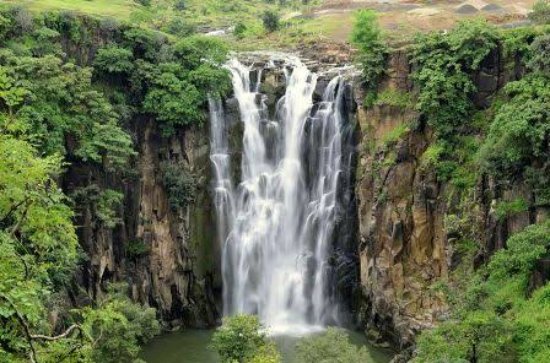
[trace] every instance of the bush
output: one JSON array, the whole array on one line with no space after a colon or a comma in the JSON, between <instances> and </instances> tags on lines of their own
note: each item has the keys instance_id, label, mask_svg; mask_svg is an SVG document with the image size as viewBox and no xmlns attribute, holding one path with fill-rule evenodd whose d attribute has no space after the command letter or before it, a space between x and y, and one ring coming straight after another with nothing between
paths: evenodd
<instances>
[{"instance_id":1,"label":"bush","mask_svg":"<svg viewBox=\"0 0 550 363\"><path fill-rule=\"evenodd\" d=\"M245 24L241 22L238 22L235 27L233 33L234 34L236 38L240 39L244 38L247 28Z\"/></svg>"},{"instance_id":2,"label":"bush","mask_svg":"<svg viewBox=\"0 0 550 363\"><path fill-rule=\"evenodd\" d=\"M275 31L279 29L280 24L279 23L280 17L278 13L274 11L270 10L266 10L263 14L262 18L263 24L265 30L270 33Z\"/></svg>"},{"instance_id":3,"label":"bush","mask_svg":"<svg viewBox=\"0 0 550 363\"><path fill-rule=\"evenodd\" d=\"M183 166L178 164L164 163L161 167L163 184L166 189L171 208L175 210L186 206L194 201L196 189L196 181L192 174L187 171Z\"/></svg>"},{"instance_id":4,"label":"bush","mask_svg":"<svg viewBox=\"0 0 550 363\"><path fill-rule=\"evenodd\" d=\"M533 11L529 14L529 18L536 23L541 24L550 24L550 1L546 0L537 0L533 6Z\"/></svg>"},{"instance_id":5,"label":"bush","mask_svg":"<svg viewBox=\"0 0 550 363\"><path fill-rule=\"evenodd\" d=\"M485 170L497 175L508 177L521 176L533 160L541 160L543 165L550 155L547 140L550 135L550 129L548 115L548 105L550 101L550 83L548 78L535 75L530 75L519 81L510 83L503 89L509 100L501 105L496 114L486 139L480 151L480 159Z\"/></svg>"},{"instance_id":6,"label":"bush","mask_svg":"<svg viewBox=\"0 0 550 363\"><path fill-rule=\"evenodd\" d=\"M533 72L537 72L550 77L550 34L545 35L541 35L535 38L533 42L529 48L530 58L526 66Z\"/></svg>"},{"instance_id":7,"label":"bush","mask_svg":"<svg viewBox=\"0 0 550 363\"><path fill-rule=\"evenodd\" d=\"M298 361L305 363L317 363L321 362L342 363L360 363L369 362L371 359L365 347L357 347L351 343L345 331L337 328L329 328L325 333L305 338L300 341L297 346L297 353Z\"/></svg>"},{"instance_id":8,"label":"bush","mask_svg":"<svg viewBox=\"0 0 550 363\"><path fill-rule=\"evenodd\" d=\"M473 110L473 106L470 96L476 90L471 76L492 49L496 48L498 38L495 28L482 21L471 21L461 22L457 27L446 34L436 33L421 35L416 39L412 53L412 61L416 68L412 78L420 88L417 107L427 119L438 135L445 138L450 137L465 127Z\"/></svg>"},{"instance_id":9,"label":"bush","mask_svg":"<svg viewBox=\"0 0 550 363\"><path fill-rule=\"evenodd\" d=\"M143 6L148 7L151 5L151 0L135 0L136 3Z\"/></svg>"},{"instance_id":10,"label":"bush","mask_svg":"<svg viewBox=\"0 0 550 363\"><path fill-rule=\"evenodd\" d=\"M97 53L94 62L94 67L101 72L104 72L110 74L129 74L133 69L133 55L131 51L127 49L118 47L114 45L111 45L104 48L100 48Z\"/></svg>"},{"instance_id":11,"label":"bush","mask_svg":"<svg viewBox=\"0 0 550 363\"><path fill-rule=\"evenodd\" d=\"M179 18L172 19L168 25L167 30L170 33L175 35L184 36L188 36L194 33L195 29L194 25L181 18L177 17Z\"/></svg>"},{"instance_id":12,"label":"bush","mask_svg":"<svg viewBox=\"0 0 550 363\"><path fill-rule=\"evenodd\" d=\"M524 212L528 210L528 206L526 202L523 198L518 198L512 201L500 202L498 203L495 209L496 215L498 220L502 220L512 215L519 213Z\"/></svg>"},{"instance_id":13,"label":"bush","mask_svg":"<svg viewBox=\"0 0 550 363\"><path fill-rule=\"evenodd\" d=\"M352 43L359 49L359 61L361 61L363 78L367 89L375 89L380 78L385 73L385 64L388 51L381 38L381 32L377 20L377 16L375 12L371 10L362 10L356 13L351 38Z\"/></svg>"},{"instance_id":14,"label":"bush","mask_svg":"<svg viewBox=\"0 0 550 363\"><path fill-rule=\"evenodd\" d=\"M126 252L129 258L133 260L136 260L146 255L150 252L150 246L141 240L131 240L126 247Z\"/></svg>"},{"instance_id":15,"label":"bush","mask_svg":"<svg viewBox=\"0 0 550 363\"><path fill-rule=\"evenodd\" d=\"M224 318L222 326L217 329L212 338L212 348L217 351L221 358L222 362L227 363L239 362L240 363L276 363L280 362L279 354L272 343L267 338L265 334L261 332L262 327L257 317L249 315L238 315L230 317Z\"/></svg>"},{"instance_id":16,"label":"bush","mask_svg":"<svg viewBox=\"0 0 550 363\"><path fill-rule=\"evenodd\" d=\"M186 0L176 0L173 6L175 10L180 11L182 11L186 9Z\"/></svg>"}]
</instances>

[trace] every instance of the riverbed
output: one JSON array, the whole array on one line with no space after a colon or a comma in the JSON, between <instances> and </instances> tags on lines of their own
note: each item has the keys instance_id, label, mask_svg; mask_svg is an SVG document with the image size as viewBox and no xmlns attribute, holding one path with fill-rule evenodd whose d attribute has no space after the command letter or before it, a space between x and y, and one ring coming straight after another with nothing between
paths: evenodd
<instances>
[{"instance_id":1,"label":"riverbed","mask_svg":"<svg viewBox=\"0 0 550 363\"><path fill-rule=\"evenodd\" d=\"M188 329L180 331L162 335L156 338L147 345L143 350L141 357L148 363L220 363L216 353L209 349L210 340L214 330L200 330ZM388 363L391 359L391 352L387 350L374 347L368 343L363 334L356 332L348 331L351 342L359 346L365 346L369 353L371 360L367 363ZM279 335L273 338L282 354L283 358L283 363L298 363L295 357L295 347L300 337Z\"/></svg>"}]
</instances>

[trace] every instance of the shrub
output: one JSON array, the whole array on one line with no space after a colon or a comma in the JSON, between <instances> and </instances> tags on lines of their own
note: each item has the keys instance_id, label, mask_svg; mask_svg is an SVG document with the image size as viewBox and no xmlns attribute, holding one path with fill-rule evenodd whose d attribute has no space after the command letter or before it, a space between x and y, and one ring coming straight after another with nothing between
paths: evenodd
<instances>
[{"instance_id":1,"label":"shrub","mask_svg":"<svg viewBox=\"0 0 550 363\"><path fill-rule=\"evenodd\" d=\"M265 30L270 33L275 31L279 29L280 24L279 23L280 18L278 13L274 11L270 10L266 10L263 14L262 19L263 25Z\"/></svg>"},{"instance_id":2,"label":"shrub","mask_svg":"<svg viewBox=\"0 0 550 363\"><path fill-rule=\"evenodd\" d=\"M407 121L396 126L391 130L386 133L382 136L382 141L386 147L389 147L397 143L406 133L410 131Z\"/></svg>"},{"instance_id":3,"label":"shrub","mask_svg":"<svg viewBox=\"0 0 550 363\"><path fill-rule=\"evenodd\" d=\"M345 331L335 328L329 328L325 333L302 339L297 346L297 353L298 361L304 363L317 363L321 362L342 363L360 363L369 362L371 359L365 347L360 348L350 343L349 339Z\"/></svg>"},{"instance_id":4,"label":"shrub","mask_svg":"<svg viewBox=\"0 0 550 363\"><path fill-rule=\"evenodd\" d=\"M0 14L0 37L2 37L2 38L7 34L10 29L11 23L11 19L7 17L6 17L2 14Z\"/></svg>"},{"instance_id":5,"label":"shrub","mask_svg":"<svg viewBox=\"0 0 550 363\"><path fill-rule=\"evenodd\" d=\"M196 189L196 181L192 174L187 171L183 166L177 164L165 163L161 167L163 184L166 189L171 208L174 210L185 206L194 201Z\"/></svg>"},{"instance_id":6,"label":"shrub","mask_svg":"<svg viewBox=\"0 0 550 363\"><path fill-rule=\"evenodd\" d=\"M475 90L474 84L471 78L471 74L478 69L481 63L492 49L496 48L498 38L495 28L480 20L461 22L457 27L446 34L436 33L421 35L416 39L412 52L412 61L416 68L412 78L420 88L417 107L427 118L429 125L433 127L438 135L442 137L449 137L461 130L466 124L471 114L473 107L470 97Z\"/></svg>"},{"instance_id":7,"label":"shrub","mask_svg":"<svg viewBox=\"0 0 550 363\"><path fill-rule=\"evenodd\" d=\"M177 18L172 19L168 25L167 30L169 33L181 36L188 36L194 33L195 32L195 28L193 24L179 17Z\"/></svg>"},{"instance_id":8,"label":"shrub","mask_svg":"<svg viewBox=\"0 0 550 363\"><path fill-rule=\"evenodd\" d=\"M529 14L529 18L536 23L543 24L550 24L550 1L546 0L537 0L533 6L533 11Z\"/></svg>"},{"instance_id":9,"label":"shrub","mask_svg":"<svg viewBox=\"0 0 550 363\"><path fill-rule=\"evenodd\" d=\"M496 215L499 220L503 220L505 218L518 213L524 212L528 210L528 206L526 202L523 198L518 198L511 201L506 201L498 203L496 207Z\"/></svg>"},{"instance_id":10,"label":"shrub","mask_svg":"<svg viewBox=\"0 0 550 363\"><path fill-rule=\"evenodd\" d=\"M238 39L240 39L244 38L247 28L245 24L241 22L238 22L235 27L233 33Z\"/></svg>"},{"instance_id":11,"label":"shrub","mask_svg":"<svg viewBox=\"0 0 550 363\"><path fill-rule=\"evenodd\" d=\"M136 3L143 6L148 7L151 5L151 0L135 0Z\"/></svg>"},{"instance_id":12,"label":"shrub","mask_svg":"<svg viewBox=\"0 0 550 363\"><path fill-rule=\"evenodd\" d=\"M129 74L133 69L133 55L131 51L127 49L118 47L113 45L112 45L99 49L94 60L94 67L101 72L112 74Z\"/></svg>"},{"instance_id":13,"label":"shrub","mask_svg":"<svg viewBox=\"0 0 550 363\"><path fill-rule=\"evenodd\" d=\"M503 89L509 100L501 105L496 114L486 139L480 150L480 159L485 170L498 175L509 177L522 175L533 160L549 160L550 152L546 141L550 135L550 128L547 106L550 102L550 83L548 78L535 75L530 75L519 81L510 83Z\"/></svg>"},{"instance_id":14,"label":"shrub","mask_svg":"<svg viewBox=\"0 0 550 363\"><path fill-rule=\"evenodd\" d=\"M221 358L222 362L227 363L239 362L240 363L276 363L280 362L280 357L274 346L261 331L262 327L257 317L249 315L238 315L230 317L224 318L222 326L217 329L212 338L212 348L217 351Z\"/></svg>"},{"instance_id":15,"label":"shrub","mask_svg":"<svg viewBox=\"0 0 550 363\"><path fill-rule=\"evenodd\" d=\"M173 6L175 10L182 11L186 9L186 0L176 0Z\"/></svg>"},{"instance_id":16,"label":"shrub","mask_svg":"<svg viewBox=\"0 0 550 363\"><path fill-rule=\"evenodd\" d=\"M38 56L43 56L47 54L57 54L61 53L61 47L56 42L60 35L57 31L54 30L47 27L41 27L35 31L33 35L36 39L36 44L33 48L33 53Z\"/></svg>"},{"instance_id":17,"label":"shrub","mask_svg":"<svg viewBox=\"0 0 550 363\"><path fill-rule=\"evenodd\" d=\"M386 90L378 94L376 99L375 104L380 106L383 105L388 105L402 108L406 108L412 105L411 97L410 93L397 90L389 89L391 90Z\"/></svg>"},{"instance_id":18,"label":"shrub","mask_svg":"<svg viewBox=\"0 0 550 363\"><path fill-rule=\"evenodd\" d=\"M541 35L535 38L529 49L531 56L526 66L533 72L537 72L545 75L550 76L550 33L545 35Z\"/></svg>"},{"instance_id":19,"label":"shrub","mask_svg":"<svg viewBox=\"0 0 550 363\"><path fill-rule=\"evenodd\" d=\"M382 40L380 29L378 25L376 13L371 10L362 10L356 13L351 38L352 43L359 49L359 60L362 66L362 73L367 89L375 89L380 78L385 73L385 64L388 51Z\"/></svg>"},{"instance_id":20,"label":"shrub","mask_svg":"<svg viewBox=\"0 0 550 363\"><path fill-rule=\"evenodd\" d=\"M126 252L129 258L135 260L146 255L150 252L150 247L141 240L131 240L126 247Z\"/></svg>"}]
</instances>

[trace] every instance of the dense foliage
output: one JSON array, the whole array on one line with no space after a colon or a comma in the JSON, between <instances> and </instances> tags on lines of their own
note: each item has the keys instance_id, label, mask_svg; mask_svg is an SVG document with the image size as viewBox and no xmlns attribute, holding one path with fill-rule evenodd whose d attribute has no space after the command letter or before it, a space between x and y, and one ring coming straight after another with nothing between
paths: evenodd
<instances>
[{"instance_id":1,"label":"dense foliage","mask_svg":"<svg viewBox=\"0 0 550 363\"><path fill-rule=\"evenodd\" d=\"M509 83L504 89L503 99L495 107L494 119L490 127L485 141L481 148L479 157L484 169L490 173L497 176L504 182L516 180L520 178L525 179L537 196L536 205L545 205L550 203L550 190L549 186L550 178L550 111L548 107L550 100L550 65L547 61L550 57L550 35L541 35L534 40L529 50L527 65L528 74L519 81Z\"/></svg>"},{"instance_id":2,"label":"dense foliage","mask_svg":"<svg viewBox=\"0 0 550 363\"><path fill-rule=\"evenodd\" d=\"M446 33L432 32L418 37L412 51L412 61L416 68L413 79L420 89L417 106L419 110L426 118L428 123L441 136L445 138L468 126L466 121L471 115L473 110L472 95L476 89L472 78L473 72L479 69L482 62L489 53L497 47L497 34L495 29L484 22L476 21L460 22L457 27Z\"/></svg>"},{"instance_id":3,"label":"dense foliage","mask_svg":"<svg viewBox=\"0 0 550 363\"><path fill-rule=\"evenodd\" d=\"M262 18L263 25L266 31L269 32L273 32L279 29L279 15L274 11L270 10L266 10L263 15Z\"/></svg>"},{"instance_id":4,"label":"dense foliage","mask_svg":"<svg viewBox=\"0 0 550 363\"><path fill-rule=\"evenodd\" d=\"M298 361L305 363L361 363L370 361L370 357L365 347L358 347L350 343L348 336L343 330L335 328L329 328L327 331L319 335L315 335L302 339L297 346L297 355Z\"/></svg>"},{"instance_id":5,"label":"dense foliage","mask_svg":"<svg viewBox=\"0 0 550 363\"><path fill-rule=\"evenodd\" d=\"M452 361L491 362L498 357L499 362L540 362L550 355L550 331L547 324L550 313L550 285L546 284L534 292L529 290L529 281L532 274L536 269L538 260L550 257L550 222L546 222L531 226L514 235L507 242L507 248L499 251L494 255L488 265L480 270L469 281L465 290L458 293L452 291L453 318L431 331L424 332L419 339L416 362Z\"/></svg>"},{"instance_id":6,"label":"dense foliage","mask_svg":"<svg viewBox=\"0 0 550 363\"><path fill-rule=\"evenodd\" d=\"M419 89L417 107L426 123L435 133L435 141L424 153L422 163L435 169L439 180L448 181L463 192L462 207L476 205L471 196L476 182L484 176L490 177L498 188L505 189L518 182L529 187L533 197L528 200L521 198L496 202L492 209L498 221L502 222L515 214L546 206L550 200L549 175L550 138L549 103L549 38L545 29L520 29L507 32L499 31L481 22L466 22L445 34L420 35L413 48L414 80ZM550 223L540 221L507 239L506 248L494 253L488 264L476 270L466 267L457 268L448 285L444 284L448 302L451 306L451 317L433 330L423 332L418 341L416 362L449 361L488 362L496 360L503 362L539 362L549 355L547 322L550 311L547 281L537 286L532 280L540 261L550 258ZM490 100L492 104L486 109L474 105L473 96L476 91L474 77L489 55L500 47L511 67L522 67L519 80L510 82ZM476 250L474 227L472 211L467 209L446 216L447 232L460 239L455 246L463 259L471 245ZM460 263L465 266L472 263L471 255Z\"/></svg>"},{"instance_id":7,"label":"dense foliage","mask_svg":"<svg viewBox=\"0 0 550 363\"><path fill-rule=\"evenodd\" d=\"M194 200L196 189L196 181L192 174L181 165L167 163L162 166L163 185L166 189L171 207L175 210L186 206Z\"/></svg>"},{"instance_id":8,"label":"dense foliage","mask_svg":"<svg viewBox=\"0 0 550 363\"><path fill-rule=\"evenodd\" d=\"M223 363L231 363L235 362L242 363L280 363L280 356L273 343L267 338L257 317L249 315L237 315L230 317L224 318L222 326L217 329L212 339L212 348L217 351Z\"/></svg>"},{"instance_id":9,"label":"dense foliage","mask_svg":"<svg viewBox=\"0 0 550 363\"><path fill-rule=\"evenodd\" d=\"M172 135L178 128L196 125L202 122L208 94L229 91L229 76L220 66L225 59L227 49L219 40L190 37L173 44L165 36L146 30L61 12L49 13L34 16L23 8L16 7L0 11L0 181L0 353L0 361L19 362L133 362L138 358L139 347L159 331L155 310L129 301L125 287L109 288L90 296L74 287L74 274L86 260L78 244L76 231L82 214L91 213L92 228L113 229L120 223L120 208L124 195L118 187L101 185L93 175L109 180L122 177L133 178L131 168L136 153L133 138L129 130L141 123L160 128L164 135ZM170 191L179 203L188 202L192 196L193 180L179 174L165 174ZM149 250L141 241L136 241L125 251L131 259L137 259ZM78 183L66 183L69 173L79 174Z\"/></svg>"},{"instance_id":10,"label":"dense foliage","mask_svg":"<svg viewBox=\"0 0 550 363\"><path fill-rule=\"evenodd\" d=\"M358 48L359 54L358 60L361 64L363 78L367 89L371 91L375 89L380 78L384 74L386 67L386 59L388 50L381 36L381 31L377 22L377 16L375 12L371 10L362 10L357 12L351 36L352 43Z\"/></svg>"},{"instance_id":11,"label":"dense foliage","mask_svg":"<svg viewBox=\"0 0 550 363\"><path fill-rule=\"evenodd\" d=\"M541 197L547 192L543 190L547 183L548 135L548 37L544 30L522 29L506 32L500 31L482 21L464 21L448 33L431 33L418 36L412 48L413 79L418 89L416 108L420 111L422 119L435 133L436 141L426 152L425 162L437 171L439 180L448 181L462 191L470 190L474 185L481 171L498 177L499 183L508 183L520 177L526 178ZM508 61L513 63L507 67L526 66L526 75L519 81L509 83L497 96L490 108L484 110L474 104L474 95L477 91L475 77L483 63L500 48Z\"/></svg>"}]
</instances>

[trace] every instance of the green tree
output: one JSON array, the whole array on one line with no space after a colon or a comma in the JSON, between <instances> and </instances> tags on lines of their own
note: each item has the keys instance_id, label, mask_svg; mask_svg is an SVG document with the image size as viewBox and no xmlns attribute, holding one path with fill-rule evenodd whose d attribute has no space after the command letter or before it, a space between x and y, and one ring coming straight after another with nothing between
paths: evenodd
<instances>
[{"instance_id":1,"label":"green tree","mask_svg":"<svg viewBox=\"0 0 550 363\"><path fill-rule=\"evenodd\" d=\"M161 168L163 184L168 194L168 198L172 209L176 210L187 205L195 200L196 187L196 181L192 174L181 165L178 164L164 163Z\"/></svg>"},{"instance_id":2,"label":"green tree","mask_svg":"<svg viewBox=\"0 0 550 363\"><path fill-rule=\"evenodd\" d=\"M268 340L265 334L261 331L262 327L257 317L248 315L237 315L224 319L222 326L217 329L212 338L212 348L217 351L223 362L256 363L280 363L280 356L272 342Z\"/></svg>"},{"instance_id":3,"label":"green tree","mask_svg":"<svg viewBox=\"0 0 550 363\"><path fill-rule=\"evenodd\" d=\"M351 343L345 331L337 328L328 328L327 332L302 339L297 346L297 357L300 362L307 363L362 363L370 361L371 359L365 347L357 347Z\"/></svg>"},{"instance_id":4,"label":"green tree","mask_svg":"<svg viewBox=\"0 0 550 363\"><path fill-rule=\"evenodd\" d=\"M371 10L360 10L355 15L355 19L351 35L351 41L359 49L359 54L358 59L361 64L363 77L367 89L374 90L377 86L378 81L385 71L386 58L388 54L388 50L382 39L380 27L379 27L376 13Z\"/></svg>"},{"instance_id":5,"label":"green tree","mask_svg":"<svg viewBox=\"0 0 550 363\"><path fill-rule=\"evenodd\" d=\"M114 45L110 45L99 49L94 60L94 66L95 70L101 73L112 74L129 74L133 69L133 55L131 51L127 49L118 47Z\"/></svg>"},{"instance_id":6,"label":"green tree","mask_svg":"<svg viewBox=\"0 0 550 363\"><path fill-rule=\"evenodd\" d=\"M480 20L462 22L446 34L440 33L432 33L418 36L412 49L412 62L416 68L412 78L420 89L417 107L423 114L439 136L446 139L450 139L452 135L459 133L467 124L473 110L473 105L470 97L475 90L475 86L471 77L491 50L496 49L498 37L495 28Z\"/></svg>"},{"instance_id":7,"label":"green tree","mask_svg":"<svg viewBox=\"0 0 550 363\"><path fill-rule=\"evenodd\" d=\"M122 362L131 362L138 358L140 346L147 342L153 337L160 333L160 325L156 319L155 309L143 307L130 301L127 297L123 286L114 286L114 288L105 300L101 301L98 308L87 308L82 311L82 329L93 342L91 354L93 362L117 363Z\"/></svg>"},{"instance_id":8,"label":"green tree","mask_svg":"<svg viewBox=\"0 0 550 363\"><path fill-rule=\"evenodd\" d=\"M280 25L279 23L280 17L278 13L272 10L267 10L263 13L262 18L262 20L264 28L269 34L278 30Z\"/></svg>"},{"instance_id":9,"label":"green tree","mask_svg":"<svg viewBox=\"0 0 550 363\"><path fill-rule=\"evenodd\" d=\"M459 299L452 306L452 318L433 329L424 332L419 336L416 362L456 361L475 362L492 362L496 357L503 362L536 362L550 352L550 333L547 328L550 305L549 284L544 285L534 292L530 297L528 293L528 279L536 267L537 261L550 257L550 222L546 221L526 228L510 237L507 242L507 248L496 252L487 266L476 273L467 284L465 291L458 295Z\"/></svg>"}]
</instances>

